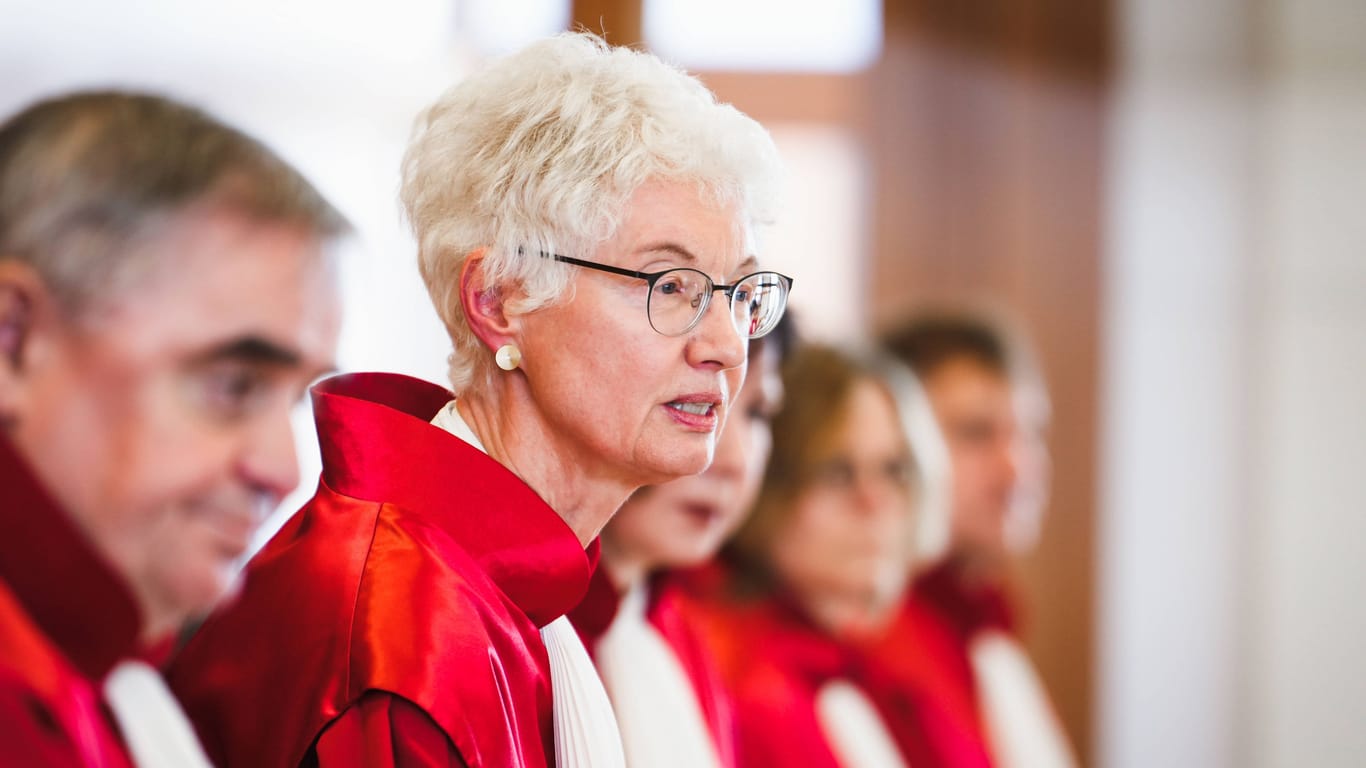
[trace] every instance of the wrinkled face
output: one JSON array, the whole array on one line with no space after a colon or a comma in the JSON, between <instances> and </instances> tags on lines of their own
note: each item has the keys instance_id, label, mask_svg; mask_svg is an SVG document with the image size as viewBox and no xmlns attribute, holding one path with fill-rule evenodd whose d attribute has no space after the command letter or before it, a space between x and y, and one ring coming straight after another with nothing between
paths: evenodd
<instances>
[{"instance_id":1,"label":"wrinkled face","mask_svg":"<svg viewBox=\"0 0 1366 768\"><path fill-rule=\"evenodd\" d=\"M148 634L157 634L208 608L229 589L235 568L262 516L299 482L289 415L311 380L332 367L339 313L333 275L317 239L299 228L257 222L222 210L184 213L138 247L149 250L154 266L141 281L73 320L63 319L49 303L29 328L18 361L5 360L3 403L13 420L11 439L105 557L127 578L143 608Z\"/></svg>"},{"instance_id":2,"label":"wrinkled face","mask_svg":"<svg viewBox=\"0 0 1366 768\"><path fill-rule=\"evenodd\" d=\"M812 466L795 501L788 521L774 533L768 558L778 577L804 601L851 601L865 606L873 614L899 598L907 581L913 542L912 457L894 404L885 387L866 378L856 383L849 394L844 417Z\"/></svg>"},{"instance_id":3,"label":"wrinkled face","mask_svg":"<svg viewBox=\"0 0 1366 768\"><path fill-rule=\"evenodd\" d=\"M518 344L523 354L522 366L535 406L558 445L551 448L556 455L571 458L587 476L635 486L664 482L704 470L711 461L718 434L745 373L746 343L732 321L724 294L716 294L700 322L687 334L668 338L652 329L647 312L648 287L646 281L572 266L571 294L555 305L521 316ZM687 183L653 181L642 186L627 203L616 235L585 257L594 262L645 272L692 266L724 285L755 270L747 229L737 205L721 205Z\"/></svg>"},{"instance_id":4,"label":"wrinkled face","mask_svg":"<svg viewBox=\"0 0 1366 768\"><path fill-rule=\"evenodd\" d=\"M945 361L925 379L925 388L948 445L952 467L953 491L952 547L957 553L994 559L1004 558L1011 549L1031 544L1047 489L1048 459L1041 435L1042 426L1022 417L1022 402L1006 377L965 356Z\"/></svg>"},{"instance_id":5,"label":"wrinkled face","mask_svg":"<svg viewBox=\"0 0 1366 768\"><path fill-rule=\"evenodd\" d=\"M717 442L714 460L705 472L639 491L622 507L602 534L604 558L637 561L647 570L695 565L712 556L741 523L756 497L772 445L771 421L781 402L782 386L776 351L770 346L761 346L757 355L749 361L749 372Z\"/></svg>"}]
</instances>

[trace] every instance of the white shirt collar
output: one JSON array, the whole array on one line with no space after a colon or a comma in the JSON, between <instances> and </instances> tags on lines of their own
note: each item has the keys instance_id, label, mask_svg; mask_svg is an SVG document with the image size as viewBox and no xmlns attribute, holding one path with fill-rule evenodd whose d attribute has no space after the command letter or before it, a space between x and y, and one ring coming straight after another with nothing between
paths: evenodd
<instances>
[{"instance_id":1,"label":"white shirt collar","mask_svg":"<svg viewBox=\"0 0 1366 768\"><path fill-rule=\"evenodd\" d=\"M461 439L487 455L487 451L466 421L462 417L456 406L457 401L452 399L432 418L430 423Z\"/></svg>"}]
</instances>

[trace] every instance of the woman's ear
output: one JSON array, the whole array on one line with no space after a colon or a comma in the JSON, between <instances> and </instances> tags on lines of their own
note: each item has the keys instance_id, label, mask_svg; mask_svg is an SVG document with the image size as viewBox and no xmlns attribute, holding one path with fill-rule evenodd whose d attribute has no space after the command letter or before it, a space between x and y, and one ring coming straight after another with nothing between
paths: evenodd
<instances>
[{"instance_id":1,"label":"woman's ear","mask_svg":"<svg viewBox=\"0 0 1366 768\"><path fill-rule=\"evenodd\" d=\"M461 304L468 324L472 331L489 350L496 350L509 343L515 343L519 324L506 311L507 287L486 282L484 264L486 249L480 248L467 255L460 275L459 290Z\"/></svg>"}]
</instances>

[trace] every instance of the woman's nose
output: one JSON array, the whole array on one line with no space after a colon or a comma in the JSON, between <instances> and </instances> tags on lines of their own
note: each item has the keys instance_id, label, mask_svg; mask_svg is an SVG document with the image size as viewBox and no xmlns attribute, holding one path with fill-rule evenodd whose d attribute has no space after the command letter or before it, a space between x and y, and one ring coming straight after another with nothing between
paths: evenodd
<instances>
[{"instance_id":1,"label":"woman's nose","mask_svg":"<svg viewBox=\"0 0 1366 768\"><path fill-rule=\"evenodd\" d=\"M722 294L714 297L704 312L702 318L693 332L689 347L690 362L697 367L712 366L722 370L738 367L746 362L748 340L742 336L733 319L729 298Z\"/></svg>"}]
</instances>

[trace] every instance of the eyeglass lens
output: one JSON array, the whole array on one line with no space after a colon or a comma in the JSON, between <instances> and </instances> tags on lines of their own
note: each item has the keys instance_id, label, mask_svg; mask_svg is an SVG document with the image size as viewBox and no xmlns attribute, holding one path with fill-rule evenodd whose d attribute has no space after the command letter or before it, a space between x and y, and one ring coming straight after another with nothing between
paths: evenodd
<instances>
[{"instance_id":1,"label":"eyeglass lens","mask_svg":"<svg viewBox=\"0 0 1366 768\"><path fill-rule=\"evenodd\" d=\"M709 304L714 287L710 278L695 269L677 269L660 276L655 282L649 298L648 310L651 324L658 332L668 335L677 335L687 332L697 323ZM786 286L776 273L757 273L742 280L735 288L730 300L732 319L738 331L746 338L756 338L771 331L783 314L786 302Z\"/></svg>"}]
</instances>

